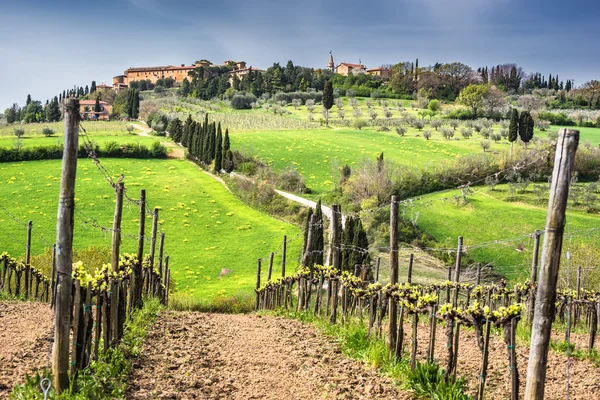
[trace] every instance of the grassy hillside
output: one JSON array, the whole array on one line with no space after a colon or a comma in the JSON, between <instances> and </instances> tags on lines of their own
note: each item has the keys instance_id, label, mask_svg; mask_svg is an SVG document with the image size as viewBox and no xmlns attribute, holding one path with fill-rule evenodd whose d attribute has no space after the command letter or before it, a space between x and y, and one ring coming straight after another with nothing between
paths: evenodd
<instances>
[{"instance_id":1,"label":"grassy hillside","mask_svg":"<svg viewBox=\"0 0 600 400\"><path fill-rule=\"evenodd\" d=\"M511 279L528 278L532 253L532 239L525 237L537 230L543 230L545 226L547 205L547 197L542 201L537 200L531 189L513 198L509 197L507 185L499 185L496 190L490 192L487 188L477 188L476 193L469 197L467 203L458 205L452 198L461 192L447 192L425 196L422 203L417 203L416 210L419 214L417 222L419 227L434 236L440 243L440 247L455 248L457 241L457 237L463 235L465 246L488 243L486 246L476 246L466 252L476 260L494 263L498 272ZM585 235L575 231L587 230L598 227L598 215L587 213L579 208L569 207L567 219L569 225L564 234L574 233L573 242L592 241L600 246L600 237L595 233L586 231ZM521 243L525 247L523 252L516 250ZM500 243L490 243L500 239L511 239Z\"/></svg>"},{"instance_id":2,"label":"grassy hillside","mask_svg":"<svg viewBox=\"0 0 600 400\"><path fill-rule=\"evenodd\" d=\"M307 186L319 193L332 190L334 177L339 177L339 167L348 164L351 168L364 158L375 159L383 151L385 158L407 166L421 168L434 165L444 160L453 160L462 155L474 152L482 151L478 140L445 140L439 134L428 140L417 136L416 130L403 138L394 132L376 132L372 130L358 130L339 128L328 128L297 131L264 131L237 133L231 135L232 148L255 155L276 169L295 168L305 177ZM493 144L491 148L508 149L509 144Z\"/></svg>"},{"instance_id":3,"label":"grassy hillside","mask_svg":"<svg viewBox=\"0 0 600 400\"><path fill-rule=\"evenodd\" d=\"M122 172L125 176L125 184L131 198L139 198L139 189L146 188L149 206L159 206L162 229L166 236L165 249L170 256L173 275L178 290L198 300L207 302L218 296L248 296L253 293L256 259L268 256L269 251L280 249L282 236L295 237L299 231L297 227L277 220L244 205L220 184L187 161L177 160L146 160L104 159L103 163L116 179ZM20 163L0 163L0 203L21 221L32 220L34 231L32 249L33 255L42 253L44 245L37 235L42 234L49 243L54 242L58 193L60 181L61 163L57 160ZM87 218L96 219L99 225L111 228L114 209L114 194L91 160L80 160L78 165L76 195L75 247L110 246L111 235L92 227ZM25 229L0 210L0 249L19 257L24 254ZM123 215L123 252L135 252L137 240L130 235L137 235L138 210L136 205L126 202ZM289 244L288 262L292 270L298 257L301 238ZM147 217L147 234L150 234L151 217ZM275 260L276 265L280 264L279 254Z\"/></svg>"}]
</instances>

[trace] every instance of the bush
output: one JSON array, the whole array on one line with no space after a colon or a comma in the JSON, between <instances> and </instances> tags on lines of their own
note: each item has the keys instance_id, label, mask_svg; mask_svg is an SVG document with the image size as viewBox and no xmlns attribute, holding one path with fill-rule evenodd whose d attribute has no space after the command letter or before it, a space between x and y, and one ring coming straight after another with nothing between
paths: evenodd
<instances>
[{"instance_id":1,"label":"bush","mask_svg":"<svg viewBox=\"0 0 600 400\"><path fill-rule=\"evenodd\" d=\"M24 136L25 132L26 131L22 128L14 128L14 133L17 138L20 138Z\"/></svg>"},{"instance_id":2,"label":"bush","mask_svg":"<svg viewBox=\"0 0 600 400\"><path fill-rule=\"evenodd\" d=\"M362 128L367 126L367 122L365 120L361 119L355 119L353 122L353 127L356 129L361 130Z\"/></svg>"},{"instance_id":3,"label":"bush","mask_svg":"<svg viewBox=\"0 0 600 400\"><path fill-rule=\"evenodd\" d=\"M406 133L407 129L404 127L403 127L400 126L395 128L396 132L399 136L404 136Z\"/></svg>"},{"instance_id":4,"label":"bush","mask_svg":"<svg viewBox=\"0 0 600 400\"><path fill-rule=\"evenodd\" d=\"M54 130L48 127L44 127L42 130L43 135L47 137L48 137L52 136L55 132Z\"/></svg>"},{"instance_id":5,"label":"bush","mask_svg":"<svg viewBox=\"0 0 600 400\"><path fill-rule=\"evenodd\" d=\"M455 108L446 115L445 118L449 119L468 120L473 119L476 117L475 116L470 109L462 108Z\"/></svg>"},{"instance_id":6,"label":"bush","mask_svg":"<svg viewBox=\"0 0 600 400\"><path fill-rule=\"evenodd\" d=\"M237 93L239 94L234 95L230 102L231 107L238 110L243 109L252 109L252 103L256 103L257 99L253 94L241 94Z\"/></svg>"},{"instance_id":7,"label":"bush","mask_svg":"<svg viewBox=\"0 0 600 400\"><path fill-rule=\"evenodd\" d=\"M545 120L550 121L550 123L554 125L567 126L572 126L576 125L575 122L564 113L563 112L559 113L554 113L546 111L538 113L538 120Z\"/></svg>"}]
</instances>

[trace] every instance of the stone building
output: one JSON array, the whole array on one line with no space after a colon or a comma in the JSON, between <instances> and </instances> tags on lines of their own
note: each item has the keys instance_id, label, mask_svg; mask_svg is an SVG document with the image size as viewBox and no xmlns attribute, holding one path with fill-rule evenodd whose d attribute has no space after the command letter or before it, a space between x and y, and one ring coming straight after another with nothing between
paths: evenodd
<instances>
[{"instance_id":1,"label":"stone building","mask_svg":"<svg viewBox=\"0 0 600 400\"><path fill-rule=\"evenodd\" d=\"M371 75L378 76L385 80L391 79L392 75L392 69L387 67L383 67L374 68L367 70L367 74Z\"/></svg>"},{"instance_id":2,"label":"stone building","mask_svg":"<svg viewBox=\"0 0 600 400\"><path fill-rule=\"evenodd\" d=\"M336 67L335 70L336 73L341 75L346 76L351 72L355 75L362 74L366 73L366 66L359 64L347 63L343 62Z\"/></svg>"},{"instance_id":3,"label":"stone building","mask_svg":"<svg viewBox=\"0 0 600 400\"><path fill-rule=\"evenodd\" d=\"M83 118L87 120L109 120L112 109L112 105L108 104L109 103L103 101L99 101L100 108L100 112L95 112L94 109L96 101L94 100L80 100L80 113Z\"/></svg>"}]
</instances>

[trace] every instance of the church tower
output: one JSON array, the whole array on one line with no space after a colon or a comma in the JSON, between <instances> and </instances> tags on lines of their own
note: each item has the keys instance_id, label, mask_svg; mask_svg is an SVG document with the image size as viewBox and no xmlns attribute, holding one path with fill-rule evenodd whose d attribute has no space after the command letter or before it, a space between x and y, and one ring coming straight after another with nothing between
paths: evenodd
<instances>
[{"instance_id":1,"label":"church tower","mask_svg":"<svg viewBox=\"0 0 600 400\"><path fill-rule=\"evenodd\" d=\"M330 52L329 59L327 65L327 69L333 73L335 72L335 66L331 50Z\"/></svg>"}]
</instances>

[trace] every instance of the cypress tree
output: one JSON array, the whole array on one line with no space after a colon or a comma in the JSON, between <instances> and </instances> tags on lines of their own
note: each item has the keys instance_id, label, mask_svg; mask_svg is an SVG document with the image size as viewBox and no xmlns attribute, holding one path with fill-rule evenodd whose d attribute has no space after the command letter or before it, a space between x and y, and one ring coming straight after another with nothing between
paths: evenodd
<instances>
[{"instance_id":1,"label":"cypress tree","mask_svg":"<svg viewBox=\"0 0 600 400\"><path fill-rule=\"evenodd\" d=\"M99 113L101 111L101 107L99 101L99 97L96 97L94 108L94 112L97 113Z\"/></svg>"},{"instance_id":2,"label":"cypress tree","mask_svg":"<svg viewBox=\"0 0 600 400\"><path fill-rule=\"evenodd\" d=\"M231 150L227 150L225 153L225 157L224 168L227 173L231 173L233 171L234 167L233 154Z\"/></svg>"},{"instance_id":3,"label":"cypress tree","mask_svg":"<svg viewBox=\"0 0 600 400\"><path fill-rule=\"evenodd\" d=\"M528 111L523 111L519 119L519 135L521 139L525 144L526 149L529 142L533 137L534 133L534 121L531 115Z\"/></svg>"},{"instance_id":4,"label":"cypress tree","mask_svg":"<svg viewBox=\"0 0 600 400\"><path fill-rule=\"evenodd\" d=\"M303 255L306 251L307 242L308 238L308 234L310 227L310 223L311 217L313 214L313 209L309 207L305 223L304 235L303 250Z\"/></svg>"},{"instance_id":5,"label":"cypress tree","mask_svg":"<svg viewBox=\"0 0 600 400\"><path fill-rule=\"evenodd\" d=\"M323 265L324 236L323 223L323 215L321 205L321 200L319 199L316 205L315 210L316 219L318 225L314 227L313 242L311 260L311 264Z\"/></svg>"},{"instance_id":6,"label":"cypress tree","mask_svg":"<svg viewBox=\"0 0 600 400\"><path fill-rule=\"evenodd\" d=\"M519 131L519 114L517 109L512 109L510 121L509 130L508 141L512 142L516 141Z\"/></svg>"},{"instance_id":7,"label":"cypress tree","mask_svg":"<svg viewBox=\"0 0 600 400\"><path fill-rule=\"evenodd\" d=\"M196 155L196 143L198 134L197 129L197 123L196 125L195 121L190 129L190 133L188 137L188 144L187 148L188 150L188 154L193 157L197 156Z\"/></svg>"},{"instance_id":8,"label":"cypress tree","mask_svg":"<svg viewBox=\"0 0 600 400\"><path fill-rule=\"evenodd\" d=\"M140 101L139 92L138 90L134 90L134 94L132 108L132 118L137 119L139 116L139 109Z\"/></svg>"},{"instance_id":9,"label":"cypress tree","mask_svg":"<svg viewBox=\"0 0 600 400\"><path fill-rule=\"evenodd\" d=\"M220 126L219 125L219 130L216 137L215 148L215 162L214 169L215 173L219 173L222 169L223 160L222 145L222 134L220 130Z\"/></svg>"},{"instance_id":10,"label":"cypress tree","mask_svg":"<svg viewBox=\"0 0 600 400\"><path fill-rule=\"evenodd\" d=\"M32 95L28 94L26 100L26 106L30 104L28 103L31 103L32 99L31 100L31 96Z\"/></svg>"},{"instance_id":11,"label":"cypress tree","mask_svg":"<svg viewBox=\"0 0 600 400\"><path fill-rule=\"evenodd\" d=\"M226 129L225 134L223 146L223 152L226 153L230 150L230 140L228 132L228 129Z\"/></svg>"},{"instance_id":12,"label":"cypress tree","mask_svg":"<svg viewBox=\"0 0 600 400\"><path fill-rule=\"evenodd\" d=\"M183 128L183 132L180 143L185 147L187 147L188 140L191 127L193 121L190 114L189 113L188 118L187 118Z\"/></svg>"},{"instance_id":13,"label":"cypress tree","mask_svg":"<svg viewBox=\"0 0 600 400\"><path fill-rule=\"evenodd\" d=\"M96 90L96 83L97 82L93 81L92 80L90 90L90 94L94 93Z\"/></svg>"},{"instance_id":14,"label":"cypress tree","mask_svg":"<svg viewBox=\"0 0 600 400\"><path fill-rule=\"evenodd\" d=\"M328 79L325 83L323 91L322 100L323 107L327 110L326 115L326 125L328 126L329 111L332 107L334 103L334 99L332 82Z\"/></svg>"},{"instance_id":15,"label":"cypress tree","mask_svg":"<svg viewBox=\"0 0 600 400\"><path fill-rule=\"evenodd\" d=\"M353 271L353 266L351 266L351 262L352 252L351 247L353 242L354 236L354 229L355 221L353 217L349 217L346 219L346 223L342 233L342 246L344 246L341 250L342 258L341 267L342 271Z\"/></svg>"}]
</instances>

